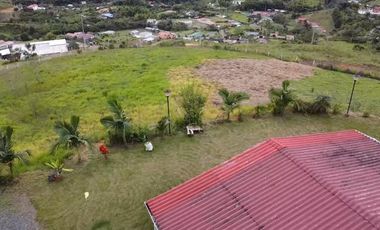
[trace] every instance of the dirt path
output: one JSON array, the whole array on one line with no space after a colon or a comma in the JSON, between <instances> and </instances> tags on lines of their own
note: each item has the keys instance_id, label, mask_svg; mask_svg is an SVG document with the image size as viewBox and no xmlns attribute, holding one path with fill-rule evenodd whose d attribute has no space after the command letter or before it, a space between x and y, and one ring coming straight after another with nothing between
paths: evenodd
<instances>
[{"instance_id":1,"label":"dirt path","mask_svg":"<svg viewBox=\"0 0 380 230\"><path fill-rule=\"evenodd\" d=\"M208 61L199 68L195 70L195 73L208 81L218 85L220 87L224 87L230 90L247 92L251 97L248 104L263 104L269 102L268 91L273 87L279 87L284 80L298 80L313 75L314 67L290 62L286 62L274 59L266 60L240 59L235 59L233 60L214 60Z\"/></svg>"},{"instance_id":2,"label":"dirt path","mask_svg":"<svg viewBox=\"0 0 380 230\"><path fill-rule=\"evenodd\" d=\"M37 230L42 228L39 225L36 220L36 210L35 210L26 194L22 193L21 194L12 190L12 188L5 190L2 194L0 191L0 230Z\"/></svg>"}]
</instances>

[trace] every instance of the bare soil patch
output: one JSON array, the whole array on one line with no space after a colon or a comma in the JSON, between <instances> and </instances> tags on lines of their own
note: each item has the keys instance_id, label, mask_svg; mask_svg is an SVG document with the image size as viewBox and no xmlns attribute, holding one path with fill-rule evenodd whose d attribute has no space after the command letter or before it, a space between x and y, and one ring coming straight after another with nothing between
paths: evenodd
<instances>
[{"instance_id":1,"label":"bare soil patch","mask_svg":"<svg viewBox=\"0 0 380 230\"><path fill-rule=\"evenodd\" d=\"M286 62L274 59L266 60L238 59L232 60L210 60L195 70L195 73L208 81L218 85L220 87L224 87L230 90L237 91L243 91L249 94L251 98L248 103L255 105L269 103L268 92L272 87L280 87L282 82L285 80L298 80L313 75L313 71L315 67L290 62Z\"/></svg>"}]
</instances>

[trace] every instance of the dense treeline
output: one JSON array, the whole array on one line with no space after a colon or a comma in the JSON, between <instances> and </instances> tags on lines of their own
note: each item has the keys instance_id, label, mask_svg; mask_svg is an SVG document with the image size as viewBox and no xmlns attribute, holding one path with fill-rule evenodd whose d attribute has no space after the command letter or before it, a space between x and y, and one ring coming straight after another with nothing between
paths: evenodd
<instances>
[{"instance_id":1,"label":"dense treeline","mask_svg":"<svg viewBox=\"0 0 380 230\"><path fill-rule=\"evenodd\" d=\"M359 5L352 5L347 3L343 3L333 10L332 15L334 26L338 36L344 40L351 42L364 43L368 41L376 43L376 40L372 39L378 31L376 28L380 26L380 18L375 16L366 15L362 15L358 14Z\"/></svg>"},{"instance_id":2,"label":"dense treeline","mask_svg":"<svg viewBox=\"0 0 380 230\"><path fill-rule=\"evenodd\" d=\"M268 9L283 9L290 10L296 12L304 12L321 9L323 5L322 1L315 0L315 1L293 0L247 0L242 4L241 9L244 10L248 10L252 9L256 10L260 10L264 11Z\"/></svg>"}]
</instances>

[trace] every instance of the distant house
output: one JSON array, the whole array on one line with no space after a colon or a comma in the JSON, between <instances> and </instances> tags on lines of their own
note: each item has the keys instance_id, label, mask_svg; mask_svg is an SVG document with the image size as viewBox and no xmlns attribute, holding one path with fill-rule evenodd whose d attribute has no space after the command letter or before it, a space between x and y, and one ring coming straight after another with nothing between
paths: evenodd
<instances>
[{"instance_id":1,"label":"distant house","mask_svg":"<svg viewBox=\"0 0 380 230\"><path fill-rule=\"evenodd\" d=\"M83 42L83 41L88 44L88 43L92 42L95 38L95 35L91 33L75 32L73 33L68 33L64 36L68 39L71 40L77 40L75 41Z\"/></svg>"},{"instance_id":2,"label":"distant house","mask_svg":"<svg viewBox=\"0 0 380 230\"><path fill-rule=\"evenodd\" d=\"M0 40L0 59L8 59L11 54L12 45L14 44L14 43L10 41L6 41Z\"/></svg>"},{"instance_id":3,"label":"distant house","mask_svg":"<svg viewBox=\"0 0 380 230\"><path fill-rule=\"evenodd\" d=\"M146 25L149 27L156 27L158 23L158 20L154 19L147 19L146 21Z\"/></svg>"},{"instance_id":4,"label":"distant house","mask_svg":"<svg viewBox=\"0 0 380 230\"><path fill-rule=\"evenodd\" d=\"M176 37L176 34L168 31L162 31L158 33L158 38L161 40L165 40L176 39L177 35Z\"/></svg>"},{"instance_id":5,"label":"distant house","mask_svg":"<svg viewBox=\"0 0 380 230\"><path fill-rule=\"evenodd\" d=\"M246 37L252 38L256 39L259 38L260 33L259 32L245 31L244 34Z\"/></svg>"},{"instance_id":6,"label":"distant house","mask_svg":"<svg viewBox=\"0 0 380 230\"><path fill-rule=\"evenodd\" d=\"M100 18L105 19L113 19L114 17L115 16L111 13L102 13L100 16Z\"/></svg>"},{"instance_id":7,"label":"distant house","mask_svg":"<svg viewBox=\"0 0 380 230\"><path fill-rule=\"evenodd\" d=\"M41 7L37 4L30 4L32 5L28 5L26 8L26 11L33 11L46 10L46 9L45 7Z\"/></svg>"},{"instance_id":8,"label":"distant house","mask_svg":"<svg viewBox=\"0 0 380 230\"><path fill-rule=\"evenodd\" d=\"M245 3L245 0L233 0L232 3L232 5L236 6L240 6L244 1Z\"/></svg>"},{"instance_id":9,"label":"distant house","mask_svg":"<svg viewBox=\"0 0 380 230\"><path fill-rule=\"evenodd\" d=\"M99 32L100 35L114 35L115 33L116 32L112 30L108 30L108 31Z\"/></svg>"},{"instance_id":10,"label":"distant house","mask_svg":"<svg viewBox=\"0 0 380 230\"><path fill-rule=\"evenodd\" d=\"M327 133L321 133L298 136L271 138L256 145L236 156L171 189L166 192L144 202L148 213L151 218L155 230L198 230L213 229L228 230L232 229L257 230L274 230L283 229L296 230L300 229L315 230L325 229L334 230L371 230L380 229L380 217L379 213L380 205L380 179L379 175L380 149L380 141L354 130Z\"/></svg>"},{"instance_id":11,"label":"distant house","mask_svg":"<svg viewBox=\"0 0 380 230\"><path fill-rule=\"evenodd\" d=\"M241 26L241 23L237 21L233 20L228 20L229 25L232 27L237 27Z\"/></svg>"},{"instance_id":12,"label":"distant house","mask_svg":"<svg viewBox=\"0 0 380 230\"><path fill-rule=\"evenodd\" d=\"M371 8L367 7L368 8L362 8L358 9L358 14L365 15L365 14L376 15L380 15L380 6L375 6Z\"/></svg>"},{"instance_id":13,"label":"distant house","mask_svg":"<svg viewBox=\"0 0 380 230\"><path fill-rule=\"evenodd\" d=\"M380 6L375 6L371 9L370 14L375 15L380 15Z\"/></svg>"},{"instance_id":14,"label":"distant house","mask_svg":"<svg viewBox=\"0 0 380 230\"><path fill-rule=\"evenodd\" d=\"M201 32L197 31L199 32L195 32L192 34L188 35L189 38L196 41L201 40L206 36Z\"/></svg>"},{"instance_id":15,"label":"distant house","mask_svg":"<svg viewBox=\"0 0 380 230\"><path fill-rule=\"evenodd\" d=\"M294 41L295 40L295 36L293 35L286 35L286 40L289 41Z\"/></svg>"},{"instance_id":16,"label":"distant house","mask_svg":"<svg viewBox=\"0 0 380 230\"><path fill-rule=\"evenodd\" d=\"M156 40L157 38L157 36L153 35L153 33L149 31L143 31L141 32L137 30L134 30L129 33L136 38L137 38L144 42L151 42Z\"/></svg>"},{"instance_id":17,"label":"distant house","mask_svg":"<svg viewBox=\"0 0 380 230\"><path fill-rule=\"evenodd\" d=\"M249 16L249 17L254 18L270 17L272 17L277 14L277 12L267 11L253 11Z\"/></svg>"},{"instance_id":18,"label":"distant house","mask_svg":"<svg viewBox=\"0 0 380 230\"><path fill-rule=\"evenodd\" d=\"M35 48L33 49L35 50L30 50L26 48L26 44L22 43L13 45L12 49L17 50L21 50L19 51L30 53L34 53L39 56L55 54L64 53L68 52L68 50L67 43L65 39L60 39L58 40L51 40L34 42L30 42L30 46Z\"/></svg>"}]
</instances>

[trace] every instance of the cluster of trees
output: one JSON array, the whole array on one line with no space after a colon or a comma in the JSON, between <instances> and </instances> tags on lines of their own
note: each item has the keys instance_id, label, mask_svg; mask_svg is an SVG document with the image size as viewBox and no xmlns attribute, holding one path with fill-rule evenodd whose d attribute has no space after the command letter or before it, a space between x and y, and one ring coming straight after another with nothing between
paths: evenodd
<instances>
[{"instance_id":1,"label":"cluster of trees","mask_svg":"<svg viewBox=\"0 0 380 230\"><path fill-rule=\"evenodd\" d=\"M363 43L369 42L373 44L376 49L378 41L375 39L377 32L376 28L380 26L380 18L378 17L367 15L362 15L358 14L359 5L354 5L346 3L343 3L336 7L333 12L332 15L334 26L338 36L342 39L350 42Z\"/></svg>"},{"instance_id":2,"label":"cluster of trees","mask_svg":"<svg viewBox=\"0 0 380 230\"><path fill-rule=\"evenodd\" d=\"M320 1L316 1L294 0L247 0L242 3L241 8L243 10L252 10L250 9L265 11L268 9L283 9L290 10L294 12L304 12L316 10L321 9L323 5Z\"/></svg>"}]
</instances>

